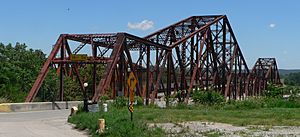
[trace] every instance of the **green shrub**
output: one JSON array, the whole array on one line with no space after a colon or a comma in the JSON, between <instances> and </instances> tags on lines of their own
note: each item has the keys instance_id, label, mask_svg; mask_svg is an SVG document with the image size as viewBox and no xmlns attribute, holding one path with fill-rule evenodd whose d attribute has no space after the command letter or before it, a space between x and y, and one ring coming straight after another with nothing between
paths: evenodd
<instances>
[{"instance_id":1,"label":"green shrub","mask_svg":"<svg viewBox=\"0 0 300 137\"><path fill-rule=\"evenodd\" d=\"M226 109L234 110L235 109L251 109L268 108L300 108L300 101L294 101L286 99L281 98L267 97L263 97L259 98L249 98L245 100L240 101L236 100L238 101L233 100L226 103L223 108Z\"/></svg>"},{"instance_id":2,"label":"green shrub","mask_svg":"<svg viewBox=\"0 0 300 137\"><path fill-rule=\"evenodd\" d=\"M300 108L300 103L299 101L289 100L278 98L265 98L264 101L265 103L265 107L270 108Z\"/></svg>"},{"instance_id":3,"label":"green shrub","mask_svg":"<svg viewBox=\"0 0 300 137\"><path fill-rule=\"evenodd\" d=\"M211 105L219 104L225 101L224 97L220 93L210 90L206 91L195 91L193 94L192 98L195 103L197 103Z\"/></svg>"},{"instance_id":4,"label":"green shrub","mask_svg":"<svg viewBox=\"0 0 300 137\"><path fill-rule=\"evenodd\" d=\"M294 92L293 95L292 93L288 99L290 101L300 102L300 97L299 93L295 94Z\"/></svg>"},{"instance_id":5,"label":"green shrub","mask_svg":"<svg viewBox=\"0 0 300 137\"><path fill-rule=\"evenodd\" d=\"M274 98L282 98L284 94L285 90L283 87L281 87L273 85L268 85L266 91L264 91L264 96Z\"/></svg>"},{"instance_id":6,"label":"green shrub","mask_svg":"<svg viewBox=\"0 0 300 137\"><path fill-rule=\"evenodd\" d=\"M116 97L113 103L113 107L114 106L118 108L128 106L128 101L129 101L127 97L121 96L117 96L119 97Z\"/></svg>"},{"instance_id":7,"label":"green shrub","mask_svg":"<svg viewBox=\"0 0 300 137\"><path fill-rule=\"evenodd\" d=\"M79 103L78 105L78 109L77 113L79 113L84 112L84 108L83 110L84 104L83 103Z\"/></svg>"},{"instance_id":8,"label":"green shrub","mask_svg":"<svg viewBox=\"0 0 300 137\"><path fill-rule=\"evenodd\" d=\"M276 108L274 107L281 108L296 108L300 107L300 99L299 95L298 95L300 91L299 87L287 86L276 86L271 84L269 85L268 85L267 89L264 94L265 96L264 100L265 106L265 107L272 108ZM286 95L290 95L288 98L284 99L283 96Z\"/></svg>"},{"instance_id":9,"label":"green shrub","mask_svg":"<svg viewBox=\"0 0 300 137\"><path fill-rule=\"evenodd\" d=\"M262 99L258 98L249 98L245 100L232 100L227 103L224 107L226 109L253 109L262 108L264 105L264 101Z\"/></svg>"},{"instance_id":10,"label":"green shrub","mask_svg":"<svg viewBox=\"0 0 300 137\"><path fill-rule=\"evenodd\" d=\"M100 100L102 103L110 99L109 96L105 95L104 95L102 96L101 96Z\"/></svg>"},{"instance_id":11,"label":"green shrub","mask_svg":"<svg viewBox=\"0 0 300 137\"><path fill-rule=\"evenodd\" d=\"M135 101L138 103L135 105L139 106L143 106L144 105L144 101L142 97L136 96L135 97Z\"/></svg>"}]
</instances>

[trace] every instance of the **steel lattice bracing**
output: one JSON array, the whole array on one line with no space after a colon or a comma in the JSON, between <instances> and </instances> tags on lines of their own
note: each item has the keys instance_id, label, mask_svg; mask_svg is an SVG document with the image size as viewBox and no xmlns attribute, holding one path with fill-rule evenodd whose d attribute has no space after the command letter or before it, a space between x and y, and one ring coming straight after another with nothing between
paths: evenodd
<instances>
[{"instance_id":1,"label":"steel lattice bracing","mask_svg":"<svg viewBox=\"0 0 300 137\"><path fill-rule=\"evenodd\" d=\"M274 58L259 58L254 65L254 66L251 71L251 72L248 77L248 82L249 91L247 91L247 95L250 96L258 96L266 89L267 83L277 84L281 84L279 73L277 66L276 59Z\"/></svg>"},{"instance_id":2,"label":"steel lattice bracing","mask_svg":"<svg viewBox=\"0 0 300 137\"><path fill-rule=\"evenodd\" d=\"M225 14L216 16L193 16L162 29L143 38L140 38L126 33L104 34L63 34L59 38L43 67L28 96L26 101L32 101L36 95L48 71L50 66L54 66L60 75L60 92L61 100L63 100L63 79L64 75L69 76L75 74L77 77L82 90L84 91L83 82L86 80L78 73L78 68L87 65L93 65L93 84L92 82L94 96L91 98L94 102L98 101L99 97L111 91L113 97L121 95L127 95L128 89L126 81L130 72L133 72L138 79L138 83L136 87L136 94L143 97L154 99L160 91L169 95L173 92L182 91L187 91L187 98L189 97L189 93L196 89L205 89L212 88L221 92L226 98L236 99L240 98L244 95L255 95L258 90L256 83L260 80L272 80L275 84L279 77L275 60L273 62L269 60L272 65L268 67L265 78L260 77L258 72L259 68L254 67L250 73L236 38ZM88 60L84 61L70 61L70 54L76 54L83 51L88 47L91 51L92 55L88 56ZM97 74L96 69L100 64L105 67L104 74ZM267 61L259 61L263 62L268 65ZM263 90L265 86L258 89ZM75 42L76 47L72 48Z\"/></svg>"},{"instance_id":3,"label":"steel lattice bracing","mask_svg":"<svg viewBox=\"0 0 300 137\"><path fill-rule=\"evenodd\" d=\"M175 63L174 67L181 72L177 78L179 90L188 90L189 92L193 89L197 88L212 87L221 91L226 96L235 98L241 95L245 90L245 84L247 76L249 72L248 68L233 32L226 16L193 16L186 19L145 37L145 38L158 43L172 47L172 56Z\"/></svg>"},{"instance_id":4,"label":"steel lattice bracing","mask_svg":"<svg viewBox=\"0 0 300 137\"><path fill-rule=\"evenodd\" d=\"M57 67L57 71L60 75L60 99L63 100L63 78L65 75L69 75L73 73L77 76L80 86L83 91L85 90L83 86L83 81L78 71L78 67L83 64L88 64L93 65L93 84L92 82L94 96L93 99L94 101L98 100L101 95L105 94L107 90L113 90L113 93L115 96L116 90L127 92L126 88L125 79L128 75L128 72L133 71L137 77L138 67L134 61L132 56L134 49L139 48L144 51L148 54L146 56L150 58L150 50L158 49L167 53L166 51L170 51L170 48L126 33L117 33L115 34L62 34L59 38L48 58L43 67L29 94L26 99L27 102L33 101L33 100L42 84L43 81L49 70L50 66L54 66ZM90 46L87 48L91 48L92 56L88 56L88 60L84 61L74 61L70 60L70 55L78 52L85 46ZM96 74L96 67L101 64L105 66L106 69L102 75ZM79 46L72 51L70 44L70 43L74 42L80 43ZM140 96L142 88L138 86L137 90ZM95 79L99 76L102 80L98 81ZM147 61L150 63L152 61ZM142 66L141 68L145 70Z\"/></svg>"}]
</instances>

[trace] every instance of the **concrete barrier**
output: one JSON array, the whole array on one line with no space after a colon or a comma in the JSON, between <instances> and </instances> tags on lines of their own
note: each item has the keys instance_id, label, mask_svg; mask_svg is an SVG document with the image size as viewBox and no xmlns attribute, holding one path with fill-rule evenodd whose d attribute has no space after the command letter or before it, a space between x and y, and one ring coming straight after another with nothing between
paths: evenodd
<instances>
[{"instance_id":1,"label":"concrete barrier","mask_svg":"<svg viewBox=\"0 0 300 137\"><path fill-rule=\"evenodd\" d=\"M77 105L83 102L81 101L65 101L61 102L39 102L21 103L8 103L0 104L0 112L17 112L30 111L47 110L67 109L71 108L74 106L79 106Z\"/></svg>"},{"instance_id":2,"label":"concrete barrier","mask_svg":"<svg viewBox=\"0 0 300 137\"><path fill-rule=\"evenodd\" d=\"M10 104L8 103L3 103L5 104L0 104L0 112L11 112Z\"/></svg>"}]
</instances>

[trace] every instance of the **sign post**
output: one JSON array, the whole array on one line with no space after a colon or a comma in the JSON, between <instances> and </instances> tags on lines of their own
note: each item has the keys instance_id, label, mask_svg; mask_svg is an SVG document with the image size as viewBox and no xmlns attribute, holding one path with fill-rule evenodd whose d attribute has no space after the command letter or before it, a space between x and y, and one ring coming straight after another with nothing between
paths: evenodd
<instances>
[{"instance_id":1,"label":"sign post","mask_svg":"<svg viewBox=\"0 0 300 137\"><path fill-rule=\"evenodd\" d=\"M127 83L129 87L130 91L129 96L130 104L128 108L131 113L131 122L133 119L133 105L135 93L134 92L135 87L137 83L137 81L136 77L135 77L133 72L131 72L128 78Z\"/></svg>"}]
</instances>

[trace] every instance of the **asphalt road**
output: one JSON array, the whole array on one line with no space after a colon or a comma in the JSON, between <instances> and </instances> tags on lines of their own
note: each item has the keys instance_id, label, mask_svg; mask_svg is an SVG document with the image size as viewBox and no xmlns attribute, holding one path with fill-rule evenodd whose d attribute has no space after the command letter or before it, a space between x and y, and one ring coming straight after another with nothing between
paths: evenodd
<instances>
[{"instance_id":1,"label":"asphalt road","mask_svg":"<svg viewBox=\"0 0 300 137\"><path fill-rule=\"evenodd\" d=\"M86 132L82 131L78 131L75 129L73 129L72 125L67 122L67 118L70 113L70 109L66 110L51 110L45 111L23 112L16 112L4 113L0 113L0 137L87 137L88 135Z\"/></svg>"}]
</instances>

